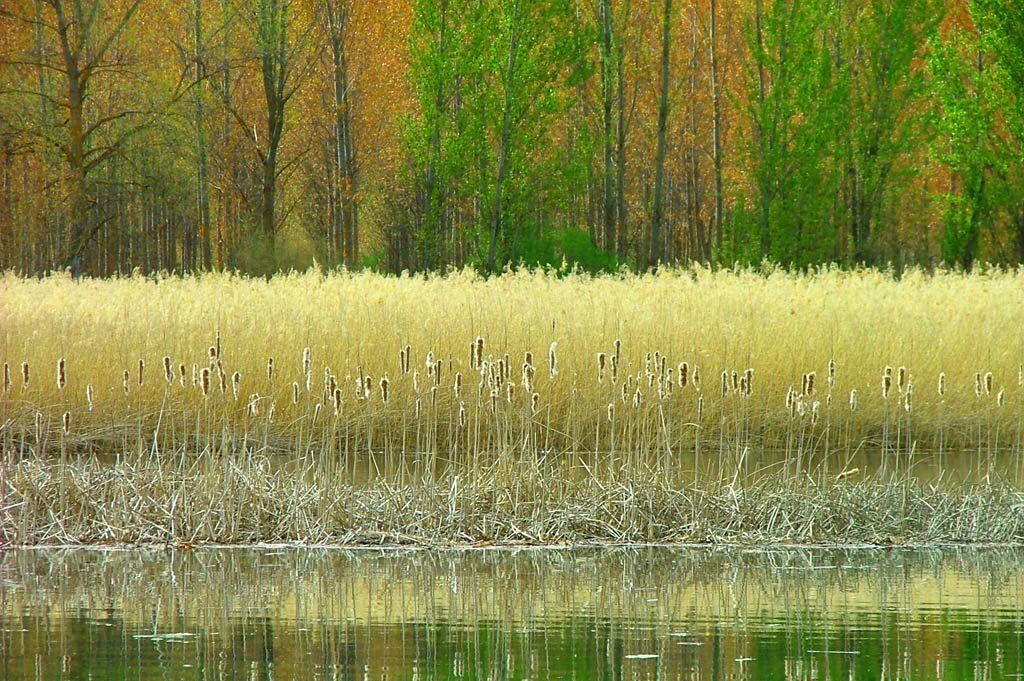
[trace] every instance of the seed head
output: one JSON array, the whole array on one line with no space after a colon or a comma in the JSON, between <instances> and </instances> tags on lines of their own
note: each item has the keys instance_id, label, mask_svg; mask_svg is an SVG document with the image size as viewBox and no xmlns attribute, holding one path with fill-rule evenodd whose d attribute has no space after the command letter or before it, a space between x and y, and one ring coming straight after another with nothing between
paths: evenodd
<instances>
[{"instance_id":1,"label":"seed head","mask_svg":"<svg viewBox=\"0 0 1024 681\"><path fill-rule=\"evenodd\" d=\"M641 391L638 386L633 395L632 401L632 405L634 409L638 409L642 404L643 396Z\"/></svg>"},{"instance_id":2,"label":"seed head","mask_svg":"<svg viewBox=\"0 0 1024 681\"><path fill-rule=\"evenodd\" d=\"M621 349L622 343L620 339L616 339L613 343L614 351L614 357L617 362L621 360Z\"/></svg>"},{"instance_id":3,"label":"seed head","mask_svg":"<svg viewBox=\"0 0 1024 681\"><path fill-rule=\"evenodd\" d=\"M985 395L991 395L993 388L993 376L992 372L986 372L984 377Z\"/></svg>"},{"instance_id":4,"label":"seed head","mask_svg":"<svg viewBox=\"0 0 1024 681\"><path fill-rule=\"evenodd\" d=\"M1005 390L1001 389L998 391L997 398L997 406L1002 407L1004 403L1004 391Z\"/></svg>"},{"instance_id":5,"label":"seed head","mask_svg":"<svg viewBox=\"0 0 1024 681\"><path fill-rule=\"evenodd\" d=\"M10 368L9 364L5 362L3 366L3 390L4 394L10 393L11 388L11 377Z\"/></svg>"},{"instance_id":6,"label":"seed head","mask_svg":"<svg viewBox=\"0 0 1024 681\"><path fill-rule=\"evenodd\" d=\"M128 396L130 391L130 373L128 369L123 369L122 380L123 391L126 397Z\"/></svg>"},{"instance_id":7,"label":"seed head","mask_svg":"<svg viewBox=\"0 0 1024 681\"><path fill-rule=\"evenodd\" d=\"M94 390L92 384L87 384L86 389L86 398L88 411L91 412L93 411L94 403Z\"/></svg>"},{"instance_id":8,"label":"seed head","mask_svg":"<svg viewBox=\"0 0 1024 681\"><path fill-rule=\"evenodd\" d=\"M62 418L62 428L64 435L69 435L71 431L71 415L70 411L64 411Z\"/></svg>"},{"instance_id":9,"label":"seed head","mask_svg":"<svg viewBox=\"0 0 1024 681\"><path fill-rule=\"evenodd\" d=\"M975 391L976 397L980 397L982 393L983 389L983 384L982 375L980 372L976 372L975 377Z\"/></svg>"},{"instance_id":10,"label":"seed head","mask_svg":"<svg viewBox=\"0 0 1024 681\"><path fill-rule=\"evenodd\" d=\"M217 328L215 336L215 344L216 356L218 359L222 356L221 345L221 332Z\"/></svg>"},{"instance_id":11,"label":"seed head","mask_svg":"<svg viewBox=\"0 0 1024 681\"><path fill-rule=\"evenodd\" d=\"M723 370L721 374L721 395L723 398L727 396L729 392L729 376L728 371Z\"/></svg>"},{"instance_id":12,"label":"seed head","mask_svg":"<svg viewBox=\"0 0 1024 681\"><path fill-rule=\"evenodd\" d=\"M944 372L940 372L938 382L938 393L940 396L944 396L946 392L946 376Z\"/></svg>"},{"instance_id":13,"label":"seed head","mask_svg":"<svg viewBox=\"0 0 1024 681\"><path fill-rule=\"evenodd\" d=\"M57 367L57 386L59 390L63 390L66 384L65 361L63 357L58 360Z\"/></svg>"},{"instance_id":14,"label":"seed head","mask_svg":"<svg viewBox=\"0 0 1024 681\"><path fill-rule=\"evenodd\" d=\"M186 371L186 365L183 363L179 363L179 382L181 387L185 387Z\"/></svg>"},{"instance_id":15,"label":"seed head","mask_svg":"<svg viewBox=\"0 0 1024 681\"><path fill-rule=\"evenodd\" d=\"M905 390L907 378L907 371L905 366L899 366L897 373L897 387L899 392L903 393Z\"/></svg>"},{"instance_id":16,"label":"seed head","mask_svg":"<svg viewBox=\"0 0 1024 681\"><path fill-rule=\"evenodd\" d=\"M259 404L260 396L257 394L251 394L249 398L248 405L248 413L249 417L254 417L258 416L259 412Z\"/></svg>"},{"instance_id":17,"label":"seed head","mask_svg":"<svg viewBox=\"0 0 1024 681\"><path fill-rule=\"evenodd\" d=\"M382 379L381 377L379 384L381 395L382 403L387 404L390 396L389 391L389 386L390 382L386 373Z\"/></svg>"},{"instance_id":18,"label":"seed head","mask_svg":"<svg viewBox=\"0 0 1024 681\"><path fill-rule=\"evenodd\" d=\"M704 412L704 399L703 395L699 395L697 403L697 419L698 423L702 421Z\"/></svg>"},{"instance_id":19,"label":"seed head","mask_svg":"<svg viewBox=\"0 0 1024 681\"><path fill-rule=\"evenodd\" d=\"M850 393L849 403L850 405L850 410L854 412L857 410L858 401L857 400L857 389L852 389Z\"/></svg>"},{"instance_id":20,"label":"seed head","mask_svg":"<svg viewBox=\"0 0 1024 681\"><path fill-rule=\"evenodd\" d=\"M210 390L210 371L209 367L203 367L201 371L201 385L202 393L204 398L208 397Z\"/></svg>"},{"instance_id":21,"label":"seed head","mask_svg":"<svg viewBox=\"0 0 1024 681\"><path fill-rule=\"evenodd\" d=\"M685 388L688 382L689 367L687 362L683 362L678 365L678 372L677 377L679 388Z\"/></svg>"},{"instance_id":22,"label":"seed head","mask_svg":"<svg viewBox=\"0 0 1024 681\"><path fill-rule=\"evenodd\" d=\"M292 404L297 405L299 399L300 387L298 382L293 382L292 387Z\"/></svg>"},{"instance_id":23,"label":"seed head","mask_svg":"<svg viewBox=\"0 0 1024 681\"><path fill-rule=\"evenodd\" d=\"M557 358L556 353L557 345L557 341L551 343L549 350L549 374L552 378L556 376L558 372L557 367Z\"/></svg>"},{"instance_id":24,"label":"seed head","mask_svg":"<svg viewBox=\"0 0 1024 681\"><path fill-rule=\"evenodd\" d=\"M531 413L536 414L539 410L540 396L538 392L533 392L531 396Z\"/></svg>"},{"instance_id":25,"label":"seed head","mask_svg":"<svg viewBox=\"0 0 1024 681\"><path fill-rule=\"evenodd\" d=\"M883 372L882 383L882 393L883 399L887 399L891 390L892 384L892 367L886 366Z\"/></svg>"},{"instance_id":26,"label":"seed head","mask_svg":"<svg viewBox=\"0 0 1024 681\"><path fill-rule=\"evenodd\" d=\"M692 368L691 382L695 390L699 392L701 384L700 376L699 367L695 365Z\"/></svg>"},{"instance_id":27,"label":"seed head","mask_svg":"<svg viewBox=\"0 0 1024 681\"><path fill-rule=\"evenodd\" d=\"M607 407L607 418L609 422L614 422L615 406L614 402L610 402Z\"/></svg>"},{"instance_id":28,"label":"seed head","mask_svg":"<svg viewBox=\"0 0 1024 681\"><path fill-rule=\"evenodd\" d=\"M828 367L827 381L830 389L834 387L835 383L836 368L836 364L834 358L829 360Z\"/></svg>"},{"instance_id":29,"label":"seed head","mask_svg":"<svg viewBox=\"0 0 1024 681\"><path fill-rule=\"evenodd\" d=\"M607 358L605 352L599 352L597 356L598 370L598 383L602 383L604 378L606 368Z\"/></svg>"},{"instance_id":30,"label":"seed head","mask_svg":"<svg viewBox=\"0 0 1024 681\"><path fill-rule=\"evenodd\" d=\"M460 402L459 406L458 419L458 426L465 429L467 421L466 411L464 402Z\"/></svg>"},{"instance_id":31,"label":"seed head","mask_svg":"<svg viewBox=\"0 0 1024 681\"><path fill-rule=\"evenodd\" d=\"M343 396L341 388L336 388L333 393L332 398L333 412L336 417L340 414L343 404Z\"/></svg>"},{"instance_id":32,"label":"seed head","mask_svg":"<svg viewBox=\"0 0 1024 681\"><path fill-rule=\"evenodd\" d=\"M302 354L302 368L303 374L307 375L311 373L311 351L309 347L304 347Z\"/></svg>"},{"instance_id":33,"label":"seed head","mask_svg":"<svg viewBox=\"0 0 1024 681\"><path fill-rule=\"evenodd\" d=\"M239 372L235 371L232 375L232 390L233 398L236 402L239 396L240 384L241 376Z\"/></svg>"},{"instance_id":34,"label":"seed head","mask_svg":"<svg viewBox=\"0 0 1024 681\"><path fill-rule=\"evenodd\" d=\"M165 377L165 381L169 384L173 382L174 378L172 361L169 356L163 356L163 364Z\"/></svg>"},{"instance_id":35,"label":"seed head","mask_svg":"<svg viewBox=\"0 0 1024 681\"><path fill-rule=\"evenodd\" d=\"M29 383L30 375L29 363L26 361L21 364L21 371L23 383L23 388L27 387Z\"/></svg>"},{"instance_id":36,"label":"seed head","mask_svg":"<svg viewBox=\"0 0 1024 681\"><path fill-rule=\"evenodd\" d=\"M218 358L218 352L216 346L210 346L208 349L208 356L211 364L215 363Z\"/></svg>"},{"instance_id":37,"label":"seed head","mask_svg":"<svg viewBox=\"0 0 1024 681\"><path fill-rule=\"evenodd\" d=\"M274 361L273 357L269 357L267 361L267 365L266 369L267 377L268 381L272 382L274 373Z\"/></svg>"}]
</instances>

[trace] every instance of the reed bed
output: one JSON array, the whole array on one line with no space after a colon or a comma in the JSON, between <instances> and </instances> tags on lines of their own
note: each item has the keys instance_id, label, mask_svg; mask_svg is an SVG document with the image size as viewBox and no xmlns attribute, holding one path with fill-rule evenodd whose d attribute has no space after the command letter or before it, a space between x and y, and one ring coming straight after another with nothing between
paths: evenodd
<instances>
[{"instance_id":1,"label":"reed bed","mask_svg":"<svg viewBox=\"0 0 1024 681\"><path fill-rule=\"evenodd\" d=\"M940 470L965 470L983 487L1024 476L1024 270L994 270L969 274L824 270L803 274L768 269L721 271L692 268L641 275L592 276L521 270L485 280L471 272L415 277L313 272L256 279L227 274L122 279L0 278L0 428L6 507L26 508L37 487L53 483L61 509L71 513L83 478L114 495L164 472L182 486L175 503L213 508L194 497L204 485L221 494L233 468L273 490L279 475L289 476L276 505L284 514L325 512L306 506L363 503L392 494L425 514L439 488L518 490L516 500L547 493L571 506L579 490L640 488L681 501L694 483L707 490L766 489L764 480L788 481L795 501L807 480L826 491L847 478L896 486L910 499L918 463L925 456ZM516 524L520 531L449 529L451 538L502 540L583 536L532 522ZM122 530L11 529L6 533L30 542L84 536L90 541L134 540ZM206 541L264 540L278 535L211 527L195 531ZM348 535L312 521L309 541L348 541ZM157 535L186 541L189 535L156 523ZM597 538L640 537L617 526ZM292 521L283 521L291 540L305 540ZM350 502L305 499L335 492ZM366 537L393 536L370 525ZM409 537L427 536L411 524Z\"/></svg>"}]
</instances>

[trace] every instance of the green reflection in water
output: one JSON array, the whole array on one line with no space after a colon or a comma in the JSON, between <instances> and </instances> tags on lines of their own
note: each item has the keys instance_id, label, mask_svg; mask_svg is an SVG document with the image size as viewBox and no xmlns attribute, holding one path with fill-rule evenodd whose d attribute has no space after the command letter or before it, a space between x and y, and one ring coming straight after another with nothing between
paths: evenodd
<instances>
[{"instance_id":1,"label":"green reflection in water","mask_svg":"<svg viewBox=\"0 0 1024 681\"><path fill-rule=\"evenodd\" d=\"M376 681L446 679L514 680L567 679L1017 679L1024 671L1024 549L876 550L795 549L764 551L648 548L621 549L418 552L299 549L164 551L9 551L0 555L0 677L6 679L352 679Z\"/></svg>"}]
</instances>

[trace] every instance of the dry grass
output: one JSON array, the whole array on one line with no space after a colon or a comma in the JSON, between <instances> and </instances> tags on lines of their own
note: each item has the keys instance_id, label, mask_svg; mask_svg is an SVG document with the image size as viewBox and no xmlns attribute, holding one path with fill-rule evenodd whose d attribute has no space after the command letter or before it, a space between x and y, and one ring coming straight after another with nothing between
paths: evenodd
<instances>
[{"instance_id":1,"label":"dry grass","mask_svg":"<svg viewBox=\"0 0 1024 681\"><path fill-rule=\"evenodd\" d=\"M615 482L594 477L569 477L556 465L538 465L528 474L506 470L398 486L381 479L367 485L354 485L343 476L329 475L307 465L283 466L264 456L252 455L239 458L188 457L107 464L85 459L63 468L60 464L29 460L9 470L0 499L0 544L237 544L289 542L312 544L427 544L733 543L748 544L782 543L887 544L950 542L1024 542L1024 493L1016 487L996 482L944 490L905 478L846 481L824 486L779 474L743 484L672 485L654 472Z\"/></svg>"},{"instance_id":2,"label":"dry grass","mask_svg":"<svg viewBox=\"0 0 1024 681\"><path fill-rule=\"evenodd\" d=\"M486 280L469 273L415 278L313 273L262 280L219 275L185 278L92 280L0 278L0 431L4 480L5 535L17 541L341 541L441 537L454 541L681 539L823 537L832 539L895 536L908 520L924 522L911 535L924 538L1017 538L1015 501L1006 506L1007 524L963 530L978 511L978 491L962 487L939 492L917 487L912 473L923 451L944 468L974 471L976 481L1020 478L1023 465L1024 271L890 275L874 271L794 273L686 269L645 276L592 277L521 271ZM883 514L857 531L828 526L832 503L841 501L846 511ZM772 499L769 481L784 482L786 515L750 522ZM728 501L700 503L739 490L747 501L719 517L714 510ZM459 506L479 515L443 511L445 490L456 484ZM906 501L889 525L884 488ZM779 466L767 472L750 461L765 452L774 452ZM878 453L869 470L855 462L865 451ZM870 480L836 488L836 475ZM604 501L588 512L596 484ZM965 503L963 511L946 515L950 503ZM333 509L354 515L343 523Z\"/></svg>"}]
</instances>

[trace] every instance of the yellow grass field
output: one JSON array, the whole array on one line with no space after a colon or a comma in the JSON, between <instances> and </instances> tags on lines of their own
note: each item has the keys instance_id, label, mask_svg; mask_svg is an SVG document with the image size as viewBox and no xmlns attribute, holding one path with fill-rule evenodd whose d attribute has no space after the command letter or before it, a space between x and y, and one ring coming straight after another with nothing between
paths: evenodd
<instances>
[{"instance_id":1,"label":"yellow grass field","mask_svg":"<svg viewBox=\"0 0 1024 681\"><path fill-rule=\"evenodd\" d=\"M794 273L684 269L651 274L595 277L522 271L487 280L470 273L392 279L372 274L296 274L264 280L221 274L193 278L23 279L8 274L0 280L0 356L5 374L0 413L7 448L55 447L115 453L112 449L253 446L284 450L384 452L396 458L426 451L446 456L504 451L624 453L628 456L731 449L845 451L867 446L905 452L940 449L986 453L1020 448L1024 346L1024 274L1017 270L972 274L911 272L898 279L878 271Z\"/></svg>"}]
</instances>

